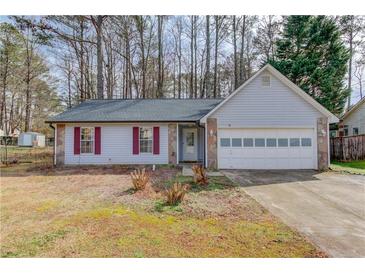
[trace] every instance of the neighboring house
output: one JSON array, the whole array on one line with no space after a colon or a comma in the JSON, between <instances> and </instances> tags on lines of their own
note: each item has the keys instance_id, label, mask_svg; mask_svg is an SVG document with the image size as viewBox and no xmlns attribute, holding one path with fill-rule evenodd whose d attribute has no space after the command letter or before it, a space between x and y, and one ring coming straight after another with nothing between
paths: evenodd
<instances>
[{"instance_id":1,"label":"neighboring house","mask_svg":"<svg viewBox=\"0 0 365 274\"><path fill-rule=\"evenodd\" d=\"M55 127L55 165L100 164L178 164L184 162L201 162L209 168L230 169L326 169L329 164L329 123L339 122L336 117L290 81L270 65L266 65L224 100L216 99L147 99L125 100L89 100L46 121Z\"/></svg>"},{"instance_id":2,"label":"neighboring house","mask_svg":"<svg viewBox=\"0 0 365 274\"><path fill-rule=\"evenodd\" d=\"M342 116L341 121L339 127L340 130L339 135L348 136L352 136L356 135L365 134L365 97L362 99L352 107ZM341 134L341 130L343 130L343 134Z\"/></svg>"}]
</instances>

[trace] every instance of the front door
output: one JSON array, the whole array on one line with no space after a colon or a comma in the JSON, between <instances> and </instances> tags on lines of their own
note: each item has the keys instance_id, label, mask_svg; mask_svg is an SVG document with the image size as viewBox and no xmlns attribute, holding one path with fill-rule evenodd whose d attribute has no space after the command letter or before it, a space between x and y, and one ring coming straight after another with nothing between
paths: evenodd
<instances>
[{"instance_id":1,"label":"front door","mask_svg":"<svg viewBox=\"0 0 365 274\"><path fill-rule=\"evenodd\" d=\"M197 156L198 152L197 145L197 129L195 128L184 128L183 131L183 141L182 139L183 145L183 161L197 161Z\"/></svg>"}]
</instances>

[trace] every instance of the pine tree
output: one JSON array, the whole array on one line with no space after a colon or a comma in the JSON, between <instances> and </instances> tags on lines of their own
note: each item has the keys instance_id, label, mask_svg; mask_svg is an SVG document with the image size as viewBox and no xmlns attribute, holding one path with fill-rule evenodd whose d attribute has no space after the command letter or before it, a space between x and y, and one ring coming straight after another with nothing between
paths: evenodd
<instances>
[{"instance_id":1,"label":"pine tree","mask_svg":"<svg viewBox=\"0 0 365 274\"><path fill-rule=\"evenodd\" d=\"M346 99L348 95L348 89L343 85L347 70L347 63L349 59L349 54L340 37L340 31L333 20L325 16L288 16L285 21L283 33L283 37L277 42L277 51L270 63L291 80L330 111L336 114L341 114L345 105Z\"/></svg>"}]
</instances>

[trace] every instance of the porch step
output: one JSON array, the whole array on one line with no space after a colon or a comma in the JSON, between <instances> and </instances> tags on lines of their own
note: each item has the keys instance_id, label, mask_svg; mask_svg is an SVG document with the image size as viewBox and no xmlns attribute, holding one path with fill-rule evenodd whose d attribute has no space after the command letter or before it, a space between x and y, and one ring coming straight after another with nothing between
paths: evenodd
<instances>
[{"instance_id":1,"label":"porch step","mask_svg":"<svg viewBox=\"0 0 365 274\"><path fill-rule=\"evenodd\" d=\"M182 175L185 176L193 176L192 165L184 164L183 163ZM208 171L207 174L208 176L215 177L220 177L225 176L219 171Z\"/></svg>"}]
</instances>

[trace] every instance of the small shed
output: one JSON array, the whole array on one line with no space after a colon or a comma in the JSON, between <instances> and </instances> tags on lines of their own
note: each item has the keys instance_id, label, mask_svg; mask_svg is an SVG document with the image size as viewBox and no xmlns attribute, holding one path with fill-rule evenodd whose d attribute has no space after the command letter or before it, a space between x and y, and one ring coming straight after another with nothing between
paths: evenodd
<instances>
[{"instance_id":1,"label":"small shed","mask_svg":"<svg viewBox=\"0 0 365 274\"><path fill-rule=\"evenodd\" d=\"M18 140L18 146L29 147L45 147L45 135L35 132L24 132L20 134Z\"/></svg>"}]
</instances>

